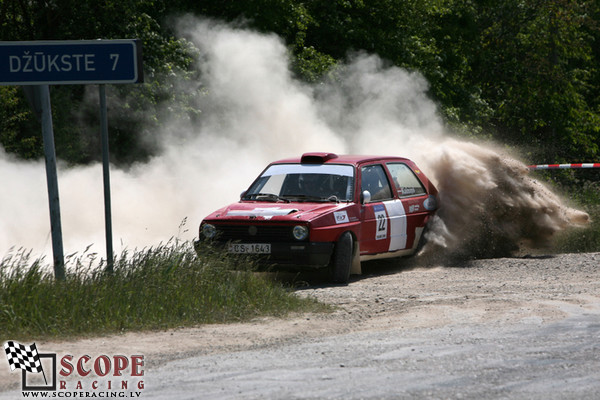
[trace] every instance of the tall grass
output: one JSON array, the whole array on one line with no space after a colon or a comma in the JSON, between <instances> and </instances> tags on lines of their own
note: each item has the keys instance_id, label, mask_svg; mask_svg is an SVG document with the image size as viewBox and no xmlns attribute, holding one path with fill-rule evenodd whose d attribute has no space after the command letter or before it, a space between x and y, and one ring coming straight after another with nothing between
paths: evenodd
<instances>
[{"instance_id":1,"label":"tall grass","mask_svg":"<svg viewBox=\"0 0 600 400\"><path fill-rule=\"evenodd\" d=\"M158 329L207 323L238 321L262 315L284 315L293 311L306 311L323 310L324 306L313 301L298 298L279 284L265 280L253 273L249 259L234 258L205 246L201 252L202 256L198 257L189 242L172 241L167 244L123 255L114 262L114 272L109 274L97 262L95 255L71 256L65 281L56 281L48 266L44 266L40 260L31 261L29 252L19 251L4 258L0 266L0 333L2 337L15 338L69 336L111 333L132 330Z\"/></svg>"},{"instance_id":2,"label":"tall grass","mask_svg":"<svg viewBox=\"0 0 600 400\"><path fill-rule=\"evenodd\" d=\"M590 216L590 222L589 226L585 227L572 228L564 232L558 234L554 241L554 251L558 253L572 253L595 252L600 252L600 205L590 206L582 207Z\"/></svg>"},{"instance_id":3,"label":"tall grass","mask_svg":"<svg viewBox=\"0 0 600 400\"><path fill-rule=\"evenodd\" d=\"M600 181L597 180L599 173L590 174L590 178L596 178L595 180L589 179L576 179L572 177L575 172L566 170L565 175L570 173L571 177L567 184L563 183L554 183L554 187L566 198L570 199L573 206L587 212L590 216L590 222L588 226L583 228L573 228L559 234L554 241L554 252L561 253L600 252Z\"/></svg>"}]
</instances>

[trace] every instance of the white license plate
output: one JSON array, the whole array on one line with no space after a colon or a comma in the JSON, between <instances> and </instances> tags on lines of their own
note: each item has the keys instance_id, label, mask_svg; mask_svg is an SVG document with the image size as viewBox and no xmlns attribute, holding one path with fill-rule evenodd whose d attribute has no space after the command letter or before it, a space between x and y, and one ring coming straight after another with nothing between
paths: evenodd
<instances>
[{"instance_id":1,"label":"white license plate","mask_svg":"<svg viewBox=\"0 0 600 400\"><path fill-rule=\"evenodd\" d=\"M230 244L229 248L229 252L237 254L271 254L271 244L266 244L254 243L250 244L246 243L237 243L233 244Z\"/></svg>"}]
</instances>

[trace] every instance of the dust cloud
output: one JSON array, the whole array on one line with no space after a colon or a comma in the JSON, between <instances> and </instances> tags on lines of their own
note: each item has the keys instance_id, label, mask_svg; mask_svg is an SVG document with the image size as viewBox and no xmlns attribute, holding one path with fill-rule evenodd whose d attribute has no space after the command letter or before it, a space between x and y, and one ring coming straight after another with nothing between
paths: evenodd
<instances>
[{"instance_id":1,"label":"dust cloud","mask_svg":"<svg viewBox=\"0 0 600 400\"><path fill-rule=\"evenodd\" d=\"M542 248L550 246L554 234L569 227L587 225L589 218L588 214L565 206L560 198L539 182L528 175L529 169L522 163L490 145L485 146L450 139L433 149L427 164L439 192L440 208L432 222L427 236L430 244L423 250L429 258L451 262L468 258L483 258L509 256L521 248Z\"/></svg>"},{"instance_id":2,"label":"dust cloud","mask_svg":"<svg viewBox=\"0 0 600 400\"><path fill-rule=\"evenodd\" d=\"M498 255L526 240L532 245L541 245L556 231L585 221L587 216L564 206L559 198L528 176L523 164L486 146L458 141L447 134L434 102L427 97L428 84L421 75L388 65L374 55L356 54L332 74L334 79L314 85L303 84L292 75L288 50L280 37L229 26L218 22L187 17L178 20L178 32L200 49L197 63L203 94L196 105L201 112L200 122L182 119L169 121L165 130L152 133L164 150L150 161L125 170L111 167L114 252L157 245L174 237L184 240L194 239L200 219L216 208L238 199L239 194L270 161L312 151L400 155L413 159L440 189L440 208L428 234L431 248L454 251L489 233L488 246L478 246L477 256ZM34 253L51 255L51 245L44 163L18 161L0 149L0 180L4 183L0 196L0 256L20 247L33 249ZM71 168L61 165L58 173L65 254L83 251L88 246L104 257L104 222L101 165ZM197 90L182 82L179 90Z\"/></svg>"}]
</instances>

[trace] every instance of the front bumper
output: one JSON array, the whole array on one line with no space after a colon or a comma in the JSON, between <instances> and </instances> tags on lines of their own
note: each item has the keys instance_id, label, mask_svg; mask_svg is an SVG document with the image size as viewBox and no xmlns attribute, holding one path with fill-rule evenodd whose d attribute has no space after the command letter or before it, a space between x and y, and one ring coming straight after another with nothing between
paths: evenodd
<instances>
[{"instance_id":1,"label":"front bumper","mask_svg":"<svg viewBox=\"0 0 600 400\"><path fill-rule=\"evenodd\" d=\"M329 266L333 251L334 243L326 242L278 242L274 243L270 243L271 247L271 254L257 254L256 257L260 260L272 264L301 269L314 269ZM228 242L222 242L214 241L209 243L226 249L228 246ZM193 243L197 253L200 254L200 240L197 240Z\"/></svg>"}]
</instances>

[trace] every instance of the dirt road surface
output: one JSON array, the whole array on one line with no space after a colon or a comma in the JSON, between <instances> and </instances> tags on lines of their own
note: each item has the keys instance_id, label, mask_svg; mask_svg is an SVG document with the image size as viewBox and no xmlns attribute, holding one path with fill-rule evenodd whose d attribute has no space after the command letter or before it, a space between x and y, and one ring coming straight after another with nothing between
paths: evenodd
<instances>
[{"instance_id":1,"label":"dirt road surface","mask_svg":"<svg viewBox=\"0 0 600 400\"><path fill-rule=\"evenodd\" d=\"M61 354L110 354L144 354L144 388L139 398L214 399L408 399L600 399L600 253L478 260L455 266L407 267L392 263L369 265L364 275L353 280L346 286L329 286L318 276L300 276L296 295L316 298L335 307L332 313L296 315L284 319L264 318L245 323L212 325L158 332L127 334L69 342L36 343L40 351ZM7 366L0 368L0 398L22 398L20 372L9 373Z\"/></svg>"}]
</instances>

